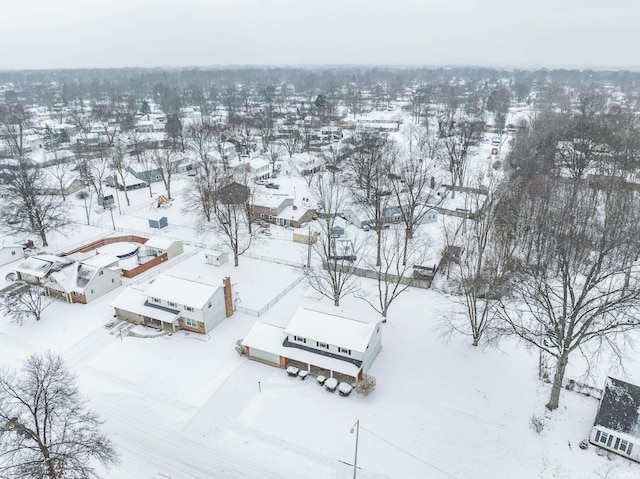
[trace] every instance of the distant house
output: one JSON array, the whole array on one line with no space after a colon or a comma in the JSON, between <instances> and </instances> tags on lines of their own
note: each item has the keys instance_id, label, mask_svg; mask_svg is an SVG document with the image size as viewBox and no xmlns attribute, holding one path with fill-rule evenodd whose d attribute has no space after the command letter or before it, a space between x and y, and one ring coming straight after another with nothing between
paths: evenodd
<instances>
[{"instance_id":1,"label":"distant house","mask_svg":"<svg viewBox=\"0 0 640 479\"><path fill-rule=\"evenodd\" d=\"M247 164L247 168L255 180L270 178L271 174L271 164L266 160L262 158L255 158L250 160Z\"/></svg>"},{"instance_id":2,"label":"distant house","mask_svg":"<svg viewBox=\"0 0 640 479\"><path fill-rule=\"evenodd\" d=\"M344 210L343 215L346 221L354 225L359 228L363 228L366 226L370 227L372 224L372 220L370 214L362 208L355 205L351 207Z\"/></svg>"},{"instance_id":3,"label":"distant house","mask_svg":"<svg viewBox=\"0 0 640 479\"><path fill-rule=\"evenodd\" d=\"M0 247L0 266L16 261L20 259L24 258L24 246L20 244L2 244Z\"/></svg>"},{"instance_id":4,"label":"distant house","mask_svg":"<svg viewBox=\"0 0 640 479\"><path fill-rule=\"evenodd\" d=\"M286 227L290 226L296 228L312 219L316 214L316 210L309 207L308 202L301 202L297 204L294 199L286 196L274 195L256 195L251 206L254 218L263 220L277 225Z\"/></svg>"},{"instance_id":5,"label":"distant house","mask_svg":"<svg viewBox=\"0 0 640 479\"><path fill-rule=\"evenodd\" d=\"M312 373L349 380L358 380L368 371L381 348L381 329L379 321L360 316L354 313L346 313L340 308L313 307L299 307L285 327L258 321L247 334L242 342L246 355L252 359L283 368L293 365L307 370Z\"/></svg>"},{"instance_id":6,"label":"distant house","mask_svg":"<svg viewBox=\"0 0 640 479\"><path fill-rule=\"evenodd\" d=\"M131 165L126 168L126 171L132 174L136 178L141 181L148 183L153 183L162 181L162 174L159 168L144 168L140 166L136 165Z\"/></svg>"},{"instance_id":7,"label":"distant house","mask_svg":"<svg viewBox=\"0 0 640 479\"><path fill-rule=\"evenodd\" d=\"M233 314L233 307L230 278L226 277L218 282L206 283L196 280L162 274L143 290L132 287L127 288L112 304L116 316L124 320L160 329L169 332L175 332L179 330L186 330L204 334L209 332L224 319Z\"/></svg>"},{"instance_id":8,"label":"distant house","mask_svg":"<svg viewBox=\"0 0 640 479\"><path fill-rule=\"evenodd\" d=\"M143 180L133 175L130 171L124 170L124 182L126 185L126 189L127 191L144 188L148 186L147 180ZM110 187L115 187L117 186L120 191L124 191L125 187L121 178L115 174L111 176L107 176L105 180L105 184Z\"/></svg>"},{"instance_id":9,"label":"distant house","mask_svg":"<svg viewBox=\"0 0 640 479\"><path fill-rule=\"evenodd\" d=\"M121 269L118 265L119 261L117 257L109 254L98 254L82 261L77 261L57 271L53 271L43 283L46 295L62 299L70 303L87 303L120 286L122 273Z\"/></svg>"},{"instance_id":10,"label":"distant house","mask_svg":"<svg viewBox=\"0 0 640 479\"><path fill-rule=\"evenodd\" d=\"M640 462L640 387L608 376L606 380L605 387L589 440L593 444L616 453L624 457Z\"/></svg>"}]
</instances>

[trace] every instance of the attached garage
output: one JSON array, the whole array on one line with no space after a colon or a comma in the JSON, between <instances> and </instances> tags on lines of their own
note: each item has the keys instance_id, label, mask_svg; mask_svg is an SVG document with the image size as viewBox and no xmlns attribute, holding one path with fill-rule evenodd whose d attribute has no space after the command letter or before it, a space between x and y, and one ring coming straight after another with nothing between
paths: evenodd
<instances>
[{"instance_id":1,"label":"attached garage","mask_svg":"<svg viewBox=\"0 0 640 479\"><path fill-rule=\"evenodd\" d=\"M268 352L253 348L247 348L248 352L248 357L257 361L261 362L278 367L280 364L280 356L276 354Z\"/></svg>"}]
</instances>

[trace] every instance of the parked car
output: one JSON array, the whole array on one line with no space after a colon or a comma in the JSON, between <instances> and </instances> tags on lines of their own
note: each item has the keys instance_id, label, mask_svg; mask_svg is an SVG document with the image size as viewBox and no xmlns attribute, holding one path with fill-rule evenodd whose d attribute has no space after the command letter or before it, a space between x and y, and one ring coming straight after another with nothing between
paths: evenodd
<instances>
[{"instance_id":1,"label":"parked car","mask_svg":"<svg viewBox=\"0 0 640 479\"><path fill-rule=\"evenodd\" d=\"M269 182L265 180L257 180L254 182L258 185L264 185L266 186Z\"/></svg>"},{"instance_id":2,"label":"parked car","mask_svg":"<svg viewBox=\"0 0 640 479\"><path fill-rule=\"evenodd\" d=\"M270 189L279 189L280 185L275 183L267 183L265 186Z\"/></svg>"}]
</instances>

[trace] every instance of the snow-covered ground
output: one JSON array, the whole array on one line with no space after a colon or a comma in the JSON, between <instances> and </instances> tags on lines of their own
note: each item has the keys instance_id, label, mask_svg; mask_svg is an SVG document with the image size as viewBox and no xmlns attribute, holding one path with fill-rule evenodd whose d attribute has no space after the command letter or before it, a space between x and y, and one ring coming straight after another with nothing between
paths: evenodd
<instances>
[{"instance_id":1,"label":"snow-covered ground","mask_svg":"<svg viewBox=\"0 0 640 479\"><path fill-rule=\"evenodd\" d=\"M45 311L42 321L27 321L21 326L0 320L0 365L17 368L28 355L50 349L62 353L92 407L105 419L104 429L112 438L121 456L121 464L110 470L109 479L156 478L351 478L356 436L349 431L359 419L358 478L597 478L622 479L640 477L640 466L622 458L597 455L595 447L580 451L577 444L588 436L599 402L572 392L562 393L560 409L550 414L544 408L550 386L537 380L538 355L514 341L503 342L498 348L473 348L467 339L456 336L445 340L441 332L442 321L454 308L449 298L433 290L409 289L392 306L382 333L383 347L370 372L377 378L377 390L368 397L332 394L312 381L289 377L285 371L239 357L233 346L259 318L238 311L205 336L186 332L148 338L120 335L105 326L115 321L110 303L122 292L122 287L87 305L56 302ZM303 264L307 246L292 242L292 230L270 226L271 236L262 236L250 250L254 258L243 256L237 269L230 263L218 268L203 264L201 252L172 265L173 272L230 276L241 307L258 311L301 277L301 269L257 258L261 256ZM172 207L157 211L147 189L130 192L132 206L127 208L120 192L123 215L113 210L116 229L187 240L192 248L221 245L213 232L196 228L194 218L182 209L181 190L188 187L187 179L175 181ZM77 222L66 235L53 235L49 252L62 251L114 232L110 213L92 211L91 226L86 226L83 202L70 197ZM279 322L291 316L298 306L321 301L302 281L264 313L260 320ZM306 186L301 178L281 178L281 190L301 195ZM343 307L376 315L364 301L350 297L343 300ZM148 227L149 215L167 215L169 227L160 231ZM617 376L640 382L639 363L628 361L627 372ZM529 424L535 415L545 426L539 434ZM4 275L15 267L15 263L0 268L0 287L4 286ZM153 185L155 195L166 193L160 183Z\"/></svg>"}]
</instances>

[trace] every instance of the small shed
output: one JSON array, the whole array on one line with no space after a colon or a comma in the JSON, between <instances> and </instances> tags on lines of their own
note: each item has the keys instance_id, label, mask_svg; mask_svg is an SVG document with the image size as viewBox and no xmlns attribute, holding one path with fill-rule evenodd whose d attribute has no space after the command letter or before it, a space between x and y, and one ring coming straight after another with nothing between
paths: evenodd
<instances>
[{"instance_id":1,"label":"small shed","mask_svg":"<svg viewBox=\"0 0 640 479\"><path fill-rule=\"evenodd\" d=\"M229 253L215 250L205 251L205 263L210 265L219 266L228 262L228 254Z\"/></svg>"},{"instance_id":2,"label":"small shed","mask_svg":"<svg viewBox=\"0 0 640 479\"><path fill-rule=\"evenodd\" d=\"M99 196L98 199L98 204L103 207L106 208L115 204L115 199L113 195L104 195L103 197Z\"/></svg>"},{"instance_id":3,"label":"small shed","mask_svg":"<svg viewBox=\"0 0 640 479\"><path fill-rule=\"evenodd\" d=\"M343 236L345 232L345 230L343 227L339 226L334 226L331 231L331 236L337 238Z\"/></svg>"},{"instance_id":4,"label":"small shed","mask_svg":"<svg viewBox=\"0 0 640 479\"><path fill-rule=\"evenodd\" d=\"M149 227L153 228L160 229L164 228L168 226L168 222L167 217L162 216L162 217L157 216L159 217L153 217L148 219L149 223Z\"/></svg>"}]
</instances>

